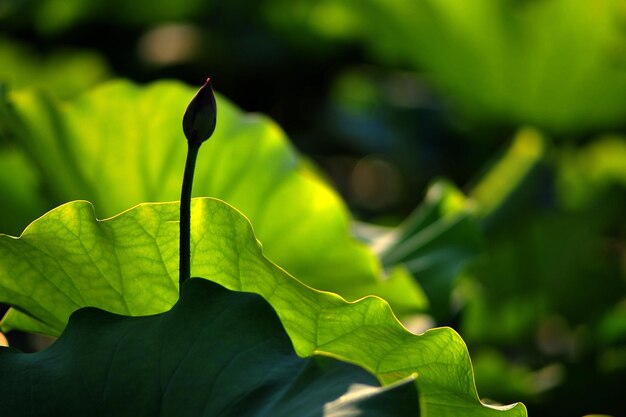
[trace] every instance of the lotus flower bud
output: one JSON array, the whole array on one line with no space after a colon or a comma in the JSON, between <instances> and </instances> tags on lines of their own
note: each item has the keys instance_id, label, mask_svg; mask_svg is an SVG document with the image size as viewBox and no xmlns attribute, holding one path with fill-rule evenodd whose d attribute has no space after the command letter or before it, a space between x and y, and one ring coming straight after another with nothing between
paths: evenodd
<instances>
[{"instance_id":1,"label":"lotus flower bud","mask_svg":"<svg viewBox=\"0 0 626 417\"><path fill-rule=\"evenodd\" d=\"M208 78L204 85L198 91L189 104L183 118L183 130L190 146L198 146L212 135L215 129L216 123L216 104L210 78Z\"/></svg>"}]
</instances>

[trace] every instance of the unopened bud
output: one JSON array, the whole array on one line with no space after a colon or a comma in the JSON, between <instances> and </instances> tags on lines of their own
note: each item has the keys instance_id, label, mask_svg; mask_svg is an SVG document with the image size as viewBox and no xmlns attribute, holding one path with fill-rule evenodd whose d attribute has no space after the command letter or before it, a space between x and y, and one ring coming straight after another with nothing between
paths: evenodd
<instances>
[{"instance_id":1,"label":"unopened bud","mask_svg":"<svg viewBox=\"0 0 626 417\"><path fill-rule=\"evenodd\" d=\"M216 104L210 77L192 99L187 108L183 118L183 131L190 145L199 146L203 142L210 138L214 131L216 126Z\"/></svg>"}]
</instances>

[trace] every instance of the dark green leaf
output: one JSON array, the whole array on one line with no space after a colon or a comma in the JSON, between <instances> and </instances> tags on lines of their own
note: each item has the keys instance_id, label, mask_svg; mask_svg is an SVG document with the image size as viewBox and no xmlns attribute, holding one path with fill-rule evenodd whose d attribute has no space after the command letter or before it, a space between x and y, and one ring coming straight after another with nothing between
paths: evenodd
<instances>
[{"instance_id":1,"label":"dark green leaf","mask_svg":"<svg viewBox=\"0 0 626 417\"><path fill-rule=\"evenodd\" d=\"M260 297L252 294L232 292L205 280L193 279L185 284L180 301L168 312L153 316L123 317L92 308L81 309L73 314L63 335L47 350L32 354L19 353L10 349L0 349L0 414L9 416L92 416L99 415L122 416L296 416L318 417L363 416L419 416L419 403L414 383L410 380L387 388L379 388L374 377L357 367L327 358L298 358L273 309Z\"/></svg>"},{"instance_id":2,"label":"dark green leaf","mask_svg":"<svg viewBox=\"0 0 626 417\"><path fill-rule=\"evenodd\" d=\"M430 302L431 311L437 319L446 320L450 317L451 293L455 282L465 265L479 253L481 246L481 238L474 212L473 204L450 182L440 180L429 187L424 202L401 225L382 236L373 245L379 252L383 265L390 266L400 263L404 264L423 288Z\"/></svg>"},{"instance_id":3,"label":"dark green leaf","mask_svg":"<svg viewBox=\"0 0 626 417\"><path fill-rule=\"evenodd\" d=\"M372 372L384 385L396 383L417 373L422 412L439 416L457 416L460 408L466 416L505 415L509 417L526 415L524 406L519 403L496 409L482 405L475 390L471 361L465 344L455 331L448 328L432 329L421 335L413 335L401 326L384 300L370 296L354 303L348 303L335 294L317 291L300 283L265 258L248 222L241 214L221 201L204 198L192 202L192 275L202 277L234 290L257 293L272 305L300 356L325 355L345 360ZM62 331L71 313L84 306L94 306L125 315L144 315L167 311L178 298L178 203L144 204L105 221L95 220L93 206L86 202L73 202L57 208L35 222L18 238L0 235L0 301L10 301L15 307L4 320L3 326L58 334Z\"/></svg>"}]
</instances>

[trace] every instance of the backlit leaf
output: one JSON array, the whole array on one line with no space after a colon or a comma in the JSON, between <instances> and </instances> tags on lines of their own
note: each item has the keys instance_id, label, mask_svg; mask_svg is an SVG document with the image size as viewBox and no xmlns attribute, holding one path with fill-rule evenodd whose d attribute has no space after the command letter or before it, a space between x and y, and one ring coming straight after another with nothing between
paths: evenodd
<instances>
[{"instance_id":1,"label":"backlit leaf","mask_svg":"<svg viewBox=\"0 0 626 417\"><path fill-rule=\"evenodd\" d=\"M525 416L525 407L520 404L497 408L482 405L477 396L470 359L465 344L454 330L447 328L432 329L419 336L411 334L399 324L385 301L371 296L355 303L348 303L335 294L317 291L301 284L265 258L248 222L239 212L217 199L194 199L192 207L192 274L218 283L230 289L259 294L272 305L300 356L319 354L342 359L360 366L376 375L383 384L391 384L417 374L422 412L428 415L457 416L461 409L466 416L485 416L492 415ZM96 221L92 205L86 202L73 202L55 209L29 226L19 239L0 235L0 301L11 300L16 309L4 321L5 328L40 329L56 335L63 330L71 313L84 306L96 306L118 314L137 315L154 314L168 310L177 300L178 203L144 204L108 220Z\"/></svg>"}]
</instances>

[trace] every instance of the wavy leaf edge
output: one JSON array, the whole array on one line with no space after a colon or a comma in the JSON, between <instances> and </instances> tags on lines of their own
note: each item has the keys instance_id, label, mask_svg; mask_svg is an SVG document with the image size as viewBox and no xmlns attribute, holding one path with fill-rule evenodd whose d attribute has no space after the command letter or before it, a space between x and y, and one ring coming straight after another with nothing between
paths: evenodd
<instances>
[{"instance_id":1,"label":"wavy leaf edge","mask_svg":"<svg viewBox=\"0 0 626 417\"><path fill-rule=\"evenodd\" d=\"M192 217L198 216L206 210L229 216L241 230L248 243L238 256L246 255L247 249L257 262L274 281L274 286L254 286L241 281L241 276L231 282L220 281L192 271L192 276L210 280L231 290L254 293L264 298L277 313L298 355L304 357L315 355L327 356L359 366L375 375L384 386L417 376L423 411L430 409L448 410L441 415L454 415L459 406L483 406L474 410L480 415L490 415L488 410L503 412L508 416L526 416L526 407L521 403L500 406L482 403L477 393L472 365L465 342L454 329L447 327L430 329L418 336L410 332L399 321L386 301L378 296L367 296L355 301L348 301L334 293L316 290L304 284L264 256L261 243L255 237L252 225L244 214L224 201L209 197L193 198ZM175 219L179 202L161 203L142 203L111 217L97 220L94 205L84 199L60 205L33 222L17 237L0 234L0 243L4 240L10 243L20 241L54 214L65 214L88 210L90 220L97 225L109 225L148 209L170 209L170 216L160 221L176 232L178 223ZM292 309L300 300L316 317L307 319L301 311ZM316 328L315 341L308 339L305 329L307 323ZM433 362L423 356L433 349L438 349ZM347 319L346 312L362 320L359 324ZM382 350L371 343L375 340L388 345ZM286 299L276 296L282 286L287 288L279 295L287 295ZM440 378L437 372L443 370L451 376ZM329 323L323 315L336 321ZM453 399L453 404L447 403L446 398ZM29 310L18 305L21 311ZM377 339L381 334L387 337Z\"/></svg>"}]
</instances>

